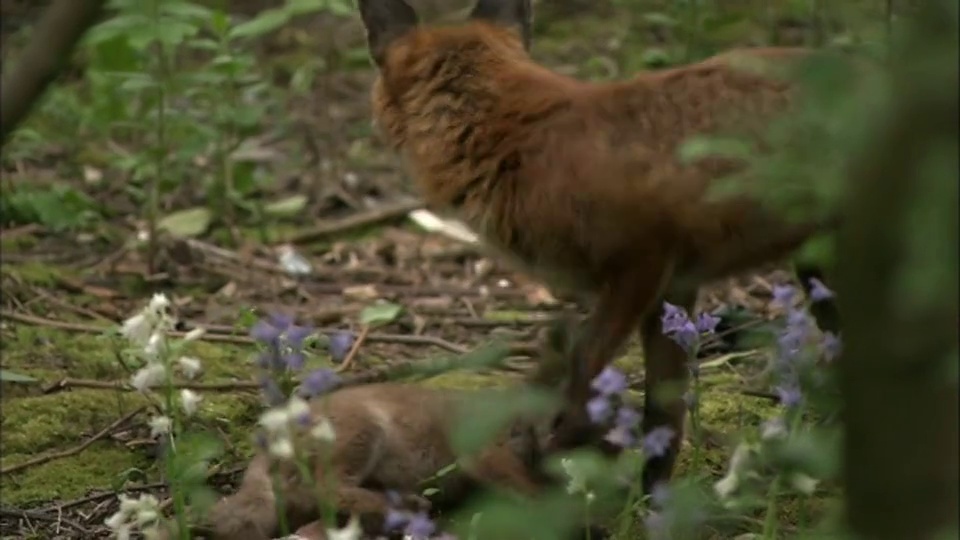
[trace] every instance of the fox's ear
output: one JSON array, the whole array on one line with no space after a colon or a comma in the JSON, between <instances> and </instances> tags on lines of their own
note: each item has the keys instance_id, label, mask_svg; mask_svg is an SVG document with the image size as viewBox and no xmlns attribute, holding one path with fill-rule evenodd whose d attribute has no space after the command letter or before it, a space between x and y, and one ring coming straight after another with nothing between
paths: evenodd
<instances>
[{"instance_id":1,"label":"fox's ear","mask_svg":"<svg viewBox=\"0 0 960 540\"><path fill-rule=\"evenodd\" d=\"M529 49L531 41L531 30L533 15L531 0L478 0L469 18L488 20L500 25L516 27L519 31L525 48Z\"/></svg>"},{"instance_id":2,"label":"fox's ear","mask_svg":"<svg viewBox=\"0 0 960 540\"><path fill-rule=\"evenodd\" d=\"M372 58L378 67L382 67L385 51L392 42L416 26L418 22L416 12L403 0L359 0L359 8L362 20L366 30L368 46Z\"/></svg>"}]
</instances>

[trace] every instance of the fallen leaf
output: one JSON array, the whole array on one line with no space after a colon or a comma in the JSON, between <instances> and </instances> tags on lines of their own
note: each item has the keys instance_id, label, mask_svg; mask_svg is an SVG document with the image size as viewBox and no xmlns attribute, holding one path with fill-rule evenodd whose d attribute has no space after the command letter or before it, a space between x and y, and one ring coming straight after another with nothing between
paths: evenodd
<instances>
[{"instance_id":1,"label":"fallen leaf","mask_svg":"<svg viewBox=\"0 0 960 540\"><path fill-rule=\"evenodd\" d=\"M158 222L157 226L175 236L186 237L195 237L205 232L210 225L212 219L212 215L209 209L202 207L197 207L172 213L162 219Z\"/></svg>"},{"instance_id":2,"label":"fallen leaf","mask_svg":"<svg viewBox=\"0 0 960 540\"><path fill-rule=\"evenodd\" d=\"M275 216L287 217L296 215L303 211L308 201L305 195L299 194L267 204L264 208L265 213Z\"/></svg>"},{"instance_id":3,"label":"fallen leaf","mask_svg":"<svg viewBox=\"0 0 960 540\"><path fill-rule=\"evenodd\" d=\"M360 315L360 323L371 326L389 323L396 319L402 310L402 306L388 302L384 302L369 306L363 309Z\"/></svg>"}]
</instances>

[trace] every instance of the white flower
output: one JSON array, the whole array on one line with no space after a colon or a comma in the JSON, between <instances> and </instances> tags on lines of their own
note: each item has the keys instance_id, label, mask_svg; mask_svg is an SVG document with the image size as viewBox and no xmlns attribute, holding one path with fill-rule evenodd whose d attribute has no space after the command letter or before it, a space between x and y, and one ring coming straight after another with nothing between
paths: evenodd
<instances>
[{"instance_id":1,"label":"white flower","mask_svg":"<svg viewBox=\"0 0 960 540\"><path fill-rule=\"evenodd\" d=\"M726 476L714 484L714 490L721 499L726 499L738 488L742 473L746 467L751 453L754 449L752 445L741 443L736 448L730 460L728 468L728 472Z\"/></svg>"},{"instance_id":2,"label":"white flower","mask_svg":"<svg viewBox=\"0 0 960 540\"><path fill-rule=\"evenodd\" d=\"M301 397L295 395L289 398L287 405L287 411L288 419L296 421L299 421L304 418L309 418L310 410L308 403Z\"/></svg>"},{"instance_id":3,"label":"white flower","mask_svg":"<svg viewBox=\"0 0 960 540\"><path fill-rule=\"evenodd\" d=\"M202 396L189 389L181 389L181 399L183 410L188 417L193 415L196 411L199 403L202 399Z\"/></svg>"},{"instance_id":4,"label":"white flower","mask_svg":"<svg viewBox=\"0 0 960 540\"><path fill-rule=\"evenodd\" d=\"M163 314L165 309L170 306L170 302L168 298L162 293L155 293L152 298L147 308L152 312L158 315Z\"/></svg>"},{"instance_id":5,"label":"white flower","mask_svg":"<svg viewBox=\"0 0 960 540\"><path fill-rule=\"evenodd\" d=\"M736 490L739 485L739 475L731 471L724 477L714 484L714 490L721 499L726 499Z\"/></svg>"},{"instance_id":6,"label":"white flower","mask_svg":"<svg viewBox=\"0 0 960 540\"><path fill-rule=\"evenodd\" d=\"M132 536L132 525L123 525L115 530L115 536L116 540L130 540Z\"/></svg>"},{"instance_id":7,"label":"white flower","mask_svg":"<svg viewBox=\"0 0 960 540\"><path fill-rule=\"evenodd\" d=\"M361 534L361 530L357 516L355 514L351 516L350 520L343 529L326 529L327 536L328 540L359 540Z\"/></svg>"},{"instance_id":8,"label":"white flower","mask_svg":"<svg viewBox=\"0 0 960 540\"><path fill-rule=\"evenodd\" d=\"M155 330L149 337L145 346L144 347L144 352L148 357L153 358L157 356L164 344L164 334L159 330Z\"/></svg>"},{"instance_id":9,"label":"white flower","mask_svg":"<svg viewBox=\"0 0 960 540\"><path fill-rule=\"evenodd\" d=\"M261 415L259 422L269 433L283 433L287 431L289 419L288 413L286 409L278 408L274 408L268 410Z\"/></svg>"},{"instance_id":10,"label":"white flower","mask_svg":"<svg viewBox=\"0 0 960 540\"><path fill-rule=\"evenodd\" d=\"M805 495L809 495L813 494L818 484L818 480L802 473L796 473L791 476L791 483L794 488Z\"/></svg>"},{"instance_id":11,"label":"white flower","mask_svg":"<svg viewBox=\"0 0 960 540\"><path fill-rule=\"evenodd\" d=\"M178 358L178 365L186 378L191 379L196 377L200 372L202 368L201 361L193 357L185 357L187 356Z\"/></svg>"},{"instance_id":12,"label":"white flower","mask_svg":"<svg viewBox=\"0 0 960 540\"><path fill-rule=\"evenodd\" d=\"M161 385L165 381L166 375L166 370L164 365L156 362L150 362L135 373L131 380L131 385L139 391L143 392L150 388Z\"/></svg>"},{"instance_id":13,"label":"white flower","mask_svg":"<svg viewBox=\"0 0 960 540\"><path fill-rule=\"evenodd\" d=\"M125 512L121 509L116 512L106 519L104 523L107 527L115 531L119 529L124 526L127 520L127 516Z\"/></svg>"},{"instance_id":14,"label":"white flower","mask_svg":"<svg viewBox=\"0 0 960 540\"><path fill-rule=\"evenodd\" d=\"M200 338L206 333L206 329L201 327L196 327L188 332L183 338L184 341L194 341Z\"/></svg>"},{"instance_id":15,"label":"white flower","mask_svg":"<svg viewBox=\"0 0 960 540\"><path fill-rule=\"evenodd\" d=\"M293 445L289 439L285 437L282 437L270 442L268 449L269 454L282 459L289 459L293 457L294 453Z\"/></svg>"},{"instance_id":16,"label":"white flower","mask_svg":"<svg viewBox=\"0 0 960 540\"><path fill-rule=\"evenodd\" d=\"M786 426L782 418L777 417L763 423L761 433L761 439L766 440L781 439L787 435L787 431Z\"/></svg>"},{"instance_id":17,"label":"white flower","mask_svg":"<svg viewBox=\"0 0 960 540\"><path fill-rule=\"evenodd\" d=\"M120 512L123 512L124 514L128 514L136 511L140 504L138 499L135 499L124 494L119 494L120 506Z\"/></svg>"},{"instance_id":18,"label":"white flower","mask_svg":"<svg viewBox=\"0 0 960 540\"><path fill-rule=\"evenodd\" d=\"M567 493L574 494L580 492L587 493L587 485L586 478L581 468L577 467L573 460L569 458L563 458L561 461L561 465L569 480L567 487Z\"/></svg>"},{"instance_id":19,"label":"white flower","mask_svg":"<svg viewBox=\"0 0 960 540\"><path fill-rule=\"evenodd\" d=\"M142 346L146 344L149 337L153 330L153 323L142 313L138 313L124 321L120 331L122 335L134 344Z\"/></svg>"},{"instance_id":20,"label":"white flower","mask_svg":"<svg viewBox=\"0 0 960 540\"><path fill-rule=\"evenodd\" d=\"M336 435L334 427L327 417L322 417L313 427L310 432L310 435L315 439L320 441L331 442L335 441Z\"/></svg>"},{"instance_id":21,"label":"white flower","mask_svg":"<svg viewBox=\"0 0 960 540\"><path fill-rule=\"evenodd\" d=\"M151 430L151 437L155 437L169 433L172 426L172 423L170 418L166 416L154 416L149 423Z\"/></svg>"}]
</instances>

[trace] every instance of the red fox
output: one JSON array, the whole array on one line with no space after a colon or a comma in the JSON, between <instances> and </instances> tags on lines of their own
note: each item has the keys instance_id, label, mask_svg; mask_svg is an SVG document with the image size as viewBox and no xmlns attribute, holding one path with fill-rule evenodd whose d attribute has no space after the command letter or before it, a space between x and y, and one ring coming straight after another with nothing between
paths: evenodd
<instances>
[{"instance_id":1,"label":"red fox","mask_svg":"<svg viewBox=\"0 0 960 540\"><path fill-rule=\"evenodd\" d=\"M662 334L660 318L664 300L692 311L701 284L789 256L814 234L835 228L834 220L789 222L777 211L746 195L719 200L706 197L710 181L743 168L733 159L707 158L686 165L676 156L682 141L694 134L746 135L761 143L762 129L794 102L793 84L734 66L736 58L771 67L807 57L810 51L798 48L762 48L733 51L687 66L641 74L627 81L591 83L564 76L534 62L529 55L532 15L531 0L478 0L465 23L421 26L413 9L402 0L360 0L360 10L372 59L379 72L372 89L372 117L384 140L401 155L429 209L453 214L473 228L491 250L555 288L592 295L596 304L572 356L574 373L567 388L567 410L558 416L551 447L568 448L588 443L597 433L588 424L584 405L590 397L590 382L614 358L634 329L639 329L645 356L646 390L643 432L666 425L677 433L666 455L649 461L644 472L644 489L670 477L682 435L685 406L681 396L688 382L684 351Z\"/></svg>"}]
</instances>

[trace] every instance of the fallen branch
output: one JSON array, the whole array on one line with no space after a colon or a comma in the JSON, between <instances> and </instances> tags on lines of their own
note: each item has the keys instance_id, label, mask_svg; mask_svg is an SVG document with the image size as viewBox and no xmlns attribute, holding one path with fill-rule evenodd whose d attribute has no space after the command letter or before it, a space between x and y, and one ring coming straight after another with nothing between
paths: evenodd
<instances>
[{"instance_id":1,"label":"fallen branch","mask_svg":"<svg viewBox=\"0 0 960 540\"><path fill-rule=\"evenodd\" d=\"M422 201L416 200L407 200L384 205L367 211L354 214L338 220L329 220L308 230L293 235L287 242L294 244L304 244L313 242L331 235L362 227L406 217L409 213L422 207Z\"/></svg>"},{"instance_id":2,"label":"fallen branch","mask_svg":"<svg viewBox=\"0 0 960 540\"><path fill-rule=\"evenodd\" d=\"M87 29L97 21L104 3L104 0L58 0L48 8L36 27L30 40L13 67L4 74L0 88L0 148L6 143L8 137L28 115L32 108L69 58L76 45Z\"/></svg>"}]
</instances>

